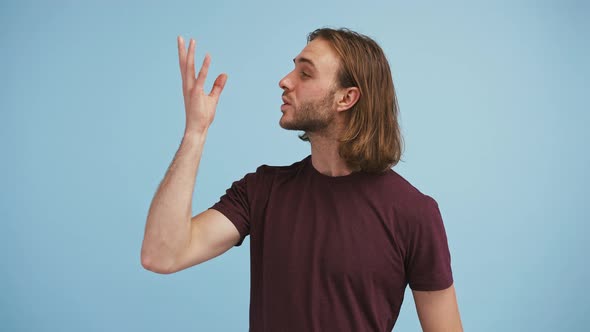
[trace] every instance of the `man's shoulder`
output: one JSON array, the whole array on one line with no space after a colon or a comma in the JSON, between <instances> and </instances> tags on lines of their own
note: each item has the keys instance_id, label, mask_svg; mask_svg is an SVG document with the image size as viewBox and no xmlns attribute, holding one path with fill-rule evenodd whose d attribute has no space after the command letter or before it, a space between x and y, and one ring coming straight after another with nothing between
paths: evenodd
<instances>
[{"instance_id":1,"label":"man's shoulder","mask_svg":"<svg viewBox=\"0 0 590 332\"><path fill-rule=\"evenodd\" d=\"M390 198L391 203L399 209L407 210L408 209L420 209L427 205L432 203L433 198L423 192L416 186L403 176L391 168L384 174L380 187L381 194Z\"/></svg>"},{"instance_id":2,"label":"man's shoulder","mask_svg":"<svg viewBox=\"0 0 590 332\"><path fill-rule=\"evenodd\" d=\"M383 178L383 182L387 189L396 192L405 196L418 196L423 195L421 191L413 184L407 179L396 171L390 168L382 177Z\"/></svg>"},{"instance_id":3,"label":"man's shoulder","mask_svg":"<svg viewBox=\"0 0 590 332\"><path fill-rule=\"evenodd\" d=\"M260 176L277 175L282 175L295 174L299 172L302 168L309 157L304 158L304 159L294 162L289 165L276 165L262 164L257 168L255 173Z\"/></svg>"}]
</instances>

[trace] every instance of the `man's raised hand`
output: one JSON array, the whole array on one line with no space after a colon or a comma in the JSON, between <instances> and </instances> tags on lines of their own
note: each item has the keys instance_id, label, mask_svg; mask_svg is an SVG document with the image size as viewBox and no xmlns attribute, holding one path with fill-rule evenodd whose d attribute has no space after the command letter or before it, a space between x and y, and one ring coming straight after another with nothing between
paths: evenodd
<instances>
[{"instance_id":1,"label":"man's raised hand","mask_svg":"<svg viewBox=\"0 0 590 332\"><path fill-rule=\"evenodd\" d=\"M217 77L209 94L205 94L204 86L211 60L208 54L205 57L199 73L195 77L195 67L194 63L195 57L195 41L191 38L189 42L188 51L186 49L184 39L178 35L178 49L180 70L182 79L183 92L186 116L186 120L185 135L190 134L201 134L206 132L214 119L216 107L221 93L227 80L227 74L221 74Z\"/></svg>"}]
</instances>

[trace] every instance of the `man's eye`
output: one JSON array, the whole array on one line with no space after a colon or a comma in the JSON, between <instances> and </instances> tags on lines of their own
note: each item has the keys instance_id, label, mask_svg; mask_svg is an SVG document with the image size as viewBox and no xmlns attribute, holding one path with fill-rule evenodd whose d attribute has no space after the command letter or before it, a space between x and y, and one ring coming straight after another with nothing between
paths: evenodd
<instances>
[{"instance_id":1,"label":"man's eye","mask_svg":"<svg viewBox=\"0 0 590 332\"><path fill-rule=\"evenodd\" d=\"M301 76L306 77L310 77L310 75L303 71L299 72L301 73Z\"/></svg>"}]
</instances>

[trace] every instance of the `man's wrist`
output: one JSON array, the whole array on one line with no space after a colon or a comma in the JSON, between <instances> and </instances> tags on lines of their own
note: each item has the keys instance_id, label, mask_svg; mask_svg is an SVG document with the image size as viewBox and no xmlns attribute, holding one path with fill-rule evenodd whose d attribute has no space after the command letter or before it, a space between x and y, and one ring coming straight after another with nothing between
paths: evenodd
<instances>
[{"instance_id":1,"label":"man's wrist","mask_svg":"<svg viewBox=\"0 0 590 332\"><path fill-rule=\"evenodd\" d=\"M186 141L192 143L204 143L206 139L207 134L207 130L206 130L202 132L189 131L185 131L183 138L183 141Z\"/></svg>"}]
</instances>

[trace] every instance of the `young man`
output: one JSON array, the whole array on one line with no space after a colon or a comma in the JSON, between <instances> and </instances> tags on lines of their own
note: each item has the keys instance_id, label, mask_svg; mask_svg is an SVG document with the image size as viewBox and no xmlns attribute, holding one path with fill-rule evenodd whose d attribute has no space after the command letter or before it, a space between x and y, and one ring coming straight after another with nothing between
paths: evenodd
<instances>
[{"instance_id":1,"label":"young man","mask_svg":"<svg viewBox=\"0 0 590 332\"><path fill-rule=\"evenodd\" d=\"M178 42L186 115L186 128L182 143L152 202L147 220L140 260L146 269L159 273L172 273L209 260L240 244L250 234L251 275L250 331L391 331L399 314L406 286L411 286L423 331L462 331L453 282L448 245L442 219L436 201L421 192L390 168L400 160L402 143L397 117L397 102L389 65L382 50L372 39L349 30L318 29L308 36L308 44L294 60L295 69L279 81L283 94L281 128L304 131L300 138L311 143L311 155L289 166L276 167L263 165L234 184L211 208L191 218L192 193L207 131L214 118L216 103L228 77L223 74L218 76L209 95L202 91L211 58L206 56L199 73L195 78L194 57L195 42L191 39L187 54L181 36Z\"/></svg>"}]
</instances>

